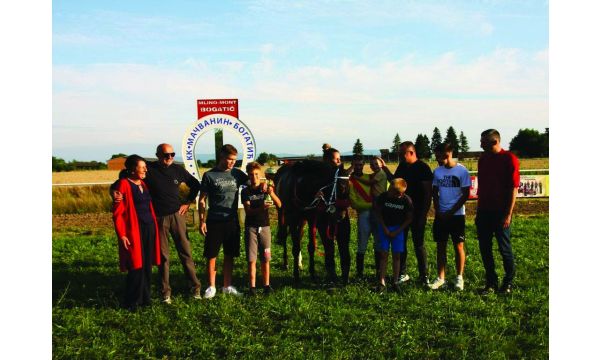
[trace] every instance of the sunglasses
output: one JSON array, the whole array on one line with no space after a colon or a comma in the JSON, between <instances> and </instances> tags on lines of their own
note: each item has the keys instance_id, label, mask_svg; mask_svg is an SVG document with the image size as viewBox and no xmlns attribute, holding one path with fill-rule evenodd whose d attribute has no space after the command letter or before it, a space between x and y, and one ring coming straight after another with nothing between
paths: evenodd
<instances>
[{"instance_id":1,"label":"sunglasses","mask_svg":"<svg viewBox=\"0 0 600 360\"><path fill-rule=\"evenodd\" d=\"M162 155L166 158L173 157L174 159L175 155L175 152L171 152L173 153L163 153Z\"/></svg>"}]
</instances>

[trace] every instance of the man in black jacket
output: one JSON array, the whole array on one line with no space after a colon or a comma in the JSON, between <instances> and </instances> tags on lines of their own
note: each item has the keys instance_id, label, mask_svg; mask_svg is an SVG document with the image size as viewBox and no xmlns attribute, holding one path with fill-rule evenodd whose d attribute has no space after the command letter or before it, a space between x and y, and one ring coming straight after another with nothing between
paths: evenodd
<instances>
[{"instance_id":1,"label":"man in black jacket","mask_svg":"<svg viewBox=\"0 0 600 360\"><path fill-rule=\"evenodd\" d=\"M187 235L185 215L198 193L200 186L200 182L181 166L174 163L175 152L170 144L163 143L157 146L156 153L157 161L147 163L148 170L145 181L150 191L159 226L161 253L161 262L159 269L161 278L163 301L171 304L171 289L169 279L169 269L170 265L168 236L169 232L174 242L186 276L189 280L194 298L201 299L201 284L196 275L195 265L193 261L190 242ZM184 182L190 189L187 199L182 203L179 196L179 185ZM115 201L121 201L122 195L113 189L112 194Z\"/></svg>"},{"instance_id":2,"label":"man in black jacket","mask_svg":"<svg viewBox=\"0 0 600 360\"><path fill-rule=\"evenodd\" d=\"M415 144L409 141L400 144L400 155L399 164L394 174L392 174L381 157L377 157L390 182L396 178L402 178L406 180L408 184L406 192L413 202L414 208L414 215L412 223L405 229L405 239L408 239L409 230L412 234L412 239L418 264L419 280L423 285L429 285L428 274L427 255L424 240L424 235L428 212L431 206L432 196L432 185L433 175L429 165L417 158ZM407 273L407 256L408 250L402 254L400 263L401 268L400 282L403 283L410 279Z\"/></svg>"}]
</instances>

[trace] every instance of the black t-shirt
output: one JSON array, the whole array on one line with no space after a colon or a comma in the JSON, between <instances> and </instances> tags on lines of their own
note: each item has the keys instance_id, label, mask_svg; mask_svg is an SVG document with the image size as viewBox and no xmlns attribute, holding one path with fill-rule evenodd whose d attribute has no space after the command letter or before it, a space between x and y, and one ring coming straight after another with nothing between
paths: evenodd
<instances>
[{"instance_id":1,"label":"black t-shirt","mask_svg":"<svg viewBox=\"0 0 600 360\"><path fill-rule=\"evenodd\" d=\"M407 183L406 195L410 197L413 202L413 205L416 210L420 210L425 207L424 200L424 196L425 196L422 182L432 182L433 178L433 174L429 166L421 160L417 160L415 163L411 164L404 162L400 162L394 174L394 178L403 178Z\"/></svg>"},{"instance_id":2,"label":"black t-shirt","mask_svg":"<svg viewBox=\"0 0 600 360\"><path fill-rule=\"evenodd\" d=\"M384 192L376 198L376 205L382 216L384 224L387 226L397 226L402 224L410 214L414 211L413 204L410 197L406 194L399 198L397 197L389 197L387 192Z\"/></svg>"},{"instance_id":3,"label":"black t-shirt","mask_svg":"<svg viewBox=\"0 0 600 360\"><path fill-rule=\"evenodd\" d=\"M148 172L144 181L149 188L155 210L157 216L164 216L172 214L178 211L181 205L179 193L179 188L181 183L185 183L190 189L189 195L186 202L193 202L197 195L200 187L199 181L181 166L177 164L173 164L168 167L164 167L160 162L156 161L147 163Z\"/></svg>"},{"instance_id":4,"label":"black t-shirt","mask_svg":"<svg viewBox=\"0 0 600 360\"><path fill-rule=\"evenodd\" d=\"M255 209L262 209L256 213L250 214L246 213L245 224L246 226L259 227L269 226L270 225L269 221L268 210L264 208L264 201L267 194L262 192L261 186L253 190L250 186L243 189L241 193L241 198L243 203L249 200L250 204L250 208Z\"/></svg>"}]
</instances>

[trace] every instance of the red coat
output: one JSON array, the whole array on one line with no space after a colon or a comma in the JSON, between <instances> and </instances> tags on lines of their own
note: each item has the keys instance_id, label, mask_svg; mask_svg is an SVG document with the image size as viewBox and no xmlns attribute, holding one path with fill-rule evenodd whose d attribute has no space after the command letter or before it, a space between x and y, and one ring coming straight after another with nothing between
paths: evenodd
<instances>
[{"instance_id":1,"label":"red coat","mask_svg":"<svg viewBox=\"0 0 600 360\"><path fill-rule=\"evenodd\" d=\"M116 188L123 196L122 201L113 204L113 220L118 239L120 270L125 271L139 269L142 267L142 256L140 240L140 235L138 219L133 199L133 193L128 179L120 179ZM160 245L158 225L152 203L150 203L150 209L154 221L156 237L154 247L154 252L153 265L160 265ZM126 236L130 242L129 250L125 249L120 239L122 236ZM142 185L145 191L149 191L145 183L142 180Z\"/></svg>"}]
</instances>

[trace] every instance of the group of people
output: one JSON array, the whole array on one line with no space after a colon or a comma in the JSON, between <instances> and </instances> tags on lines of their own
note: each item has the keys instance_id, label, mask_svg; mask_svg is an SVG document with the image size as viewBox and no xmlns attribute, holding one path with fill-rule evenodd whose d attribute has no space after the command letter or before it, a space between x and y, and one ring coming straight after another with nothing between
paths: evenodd
<instances>
[{"instance_id":1,"label":"group of people","mask_svg":"<svg viewBox=\"0 0 600 360\"><path fill-rule=\"evenodd\" d=\"M271 237L268 210L272 206L283 206L271 183L264 180L260 164L253 162L247 165L246 173L234 167L238 151L230 144L221 147L216 167L204 173L201 183L174 161L175 152L170 144L160 144L156 151L157 161L148 162L136 155L129 156L124 164L126 168L110 189L113 200L113 216L119 247L120 269L127 272L124 305L132 309L150 304L151 269L154 264L159 267L163 302L172 303L169 277L169 233L172 238L194 298L213 298L216 294L216 260L222 246L224 255L222 269L224 294L241 295L232 284L234 259L240 256L241 231L238 216L238 191L243 184L241 199L246 214L244 234L250 295L256 295L256 261L260 258L264 294L273 292L270 282ZM433 289L446 287L446 250L448 237L452 237L456 258L455 289L464 290L465 250L465 203L468 198L471 182L468 170L454 160L452 145L443 143L434 150L439 166L432 172L428 165L418 158L413 142L403 142L400 147L400 162L393 175L382 158L376 157L370 161L371 174L363 174L364 162L361 156L355 156L349 169L344 169L339 151L326 145L323 150L323 160L339 168L341 176L349 176L348 186L337 194L335 205L335 233L329 230L330 223L317 219L317 227L325 249L325 265L328 275L335 274L335 245L337 241L341 265L343 284L348 282L350 270L350 231L349 207L356 209L358 229L356 257L356 275L363 278L366 249L372 234L374 241L374 255L379 291L385 291L388 254L391 248L393 276L392 287L396 290L410 278L407 272L407 238L411 235L418 266L419 282ZM477 235L486 275L486 282L482 292L511 292L515 271L514 258L510 242L510 225L519 183L519 165L515 155L501 148L499 131L491 129L481 133L481 147L485 150L478 163L478 199L476 219ZM202 295L191 252L190 242L187 235L185 214L198 196L199 231L205 237L204 248L208 285ZM434 208L433 238L437 244L437 278L430 283L428 276L427 254L424 241L427 216L433 200ZM494 235L497 239L505 270L503 282L499 287L492 249ZM179 186L184 182L190 189L186 199L180 201Z\"/></svg>"}]
</instances>

